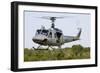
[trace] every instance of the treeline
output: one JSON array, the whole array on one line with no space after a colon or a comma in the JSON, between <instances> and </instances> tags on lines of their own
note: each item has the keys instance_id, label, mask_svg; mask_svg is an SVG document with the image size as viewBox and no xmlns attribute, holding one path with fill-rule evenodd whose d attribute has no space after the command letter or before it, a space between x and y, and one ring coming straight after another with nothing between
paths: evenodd
<instances>
[{"instance_id":1,"label":"treeline","mask_svg":"<svg viewBox=\"0 0 100 73\"><path fill-rule=\"evenodd\" d=\"M24 51L24 61L40 61L55 60L63 60L78 59L86 59L90 58L90 48L88 47L84 47L80 45L74 45L70 48L64 48L62 49L58 48L60 49L48 50L37 50L25 48Z\"/></svg>"}]
</instances>

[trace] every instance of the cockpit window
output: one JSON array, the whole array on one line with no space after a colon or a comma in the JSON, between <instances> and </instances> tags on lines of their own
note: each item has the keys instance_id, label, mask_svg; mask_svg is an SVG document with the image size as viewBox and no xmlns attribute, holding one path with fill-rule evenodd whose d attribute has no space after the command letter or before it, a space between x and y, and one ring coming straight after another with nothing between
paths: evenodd
<instances>
[{"instance_id":1,"label":"cockpit window","mask_svg":"<svg viewBox=\"0 0 100 73\"><path fill-rule=\"evenodd\" d=\"M48 30L37 30L36 36L38 34L42 34L47 36L48 34Z\"/></svg>"},{"instance_id":2,"label":"cockpit window","mask_svg":"<svg viewBox=\"0 0 100 73\"><path fill-rule=\"evenodd\" d=\"M41 32L41 30L37 30L37 33L40 34Z\"/></svg>"},{"instance_id":3,"label":"cockpit window","mask_svg":"<svg viewBox=\"0 0 100 73\"><path fill-rule=\"evenodd\" d=\"M41 33L42 34L47 36L48 34L48 30L42 30Z\"/></svg>"}]
</instances>

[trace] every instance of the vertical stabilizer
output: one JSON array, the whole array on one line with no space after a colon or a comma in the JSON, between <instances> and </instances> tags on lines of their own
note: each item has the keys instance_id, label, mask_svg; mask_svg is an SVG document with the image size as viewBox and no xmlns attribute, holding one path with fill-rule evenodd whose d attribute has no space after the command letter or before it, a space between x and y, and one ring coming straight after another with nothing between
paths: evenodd
<instances>
[{"instance_id":1,"label":"vertical stabilizer","mask_svg":"<svg viewBox=\"0 0 100 73\"><path fill-rule=\"evenodd\" d=\"M79 29L79 32L76 37L79 38L80 38L80 37L82 30L81 28L77 28Z\"/></svg>"}]
</instances>

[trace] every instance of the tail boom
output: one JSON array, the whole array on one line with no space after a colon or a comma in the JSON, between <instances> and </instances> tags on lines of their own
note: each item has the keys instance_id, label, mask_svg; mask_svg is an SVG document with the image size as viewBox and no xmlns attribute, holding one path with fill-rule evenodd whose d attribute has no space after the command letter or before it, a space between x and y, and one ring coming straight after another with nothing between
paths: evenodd
<instances>
[{"instance_id":1,"label":"tail boom","mask_svg":"<svg viewBox=\"0 0 100 73\"><path fill-rule=\"evenodd\" d=\"M81 32L82 32L81 28L79 28L79 31L77 35L75 36L64 36L64 42L66 43L78 40L80 39Z\"/></svg>"}]
</instances>

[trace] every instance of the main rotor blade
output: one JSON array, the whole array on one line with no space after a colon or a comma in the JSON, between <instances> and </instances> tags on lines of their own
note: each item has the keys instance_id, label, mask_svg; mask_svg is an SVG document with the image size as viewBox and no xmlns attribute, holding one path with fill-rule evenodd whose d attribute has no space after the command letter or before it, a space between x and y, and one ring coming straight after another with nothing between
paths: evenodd
<instances>
[{"instance_id":1,"label":"main rotor blade","mask_svg":"<svg viewBox=\"0 0 100 73\"><path fill-rule=\"evenodd\" d=\"M43 16L45 17L40 17L44 19L49 19L49 20L53 18L56 19L60 19L65 17L55 17L47 16Z\"/></svg>"}]
</instances>

